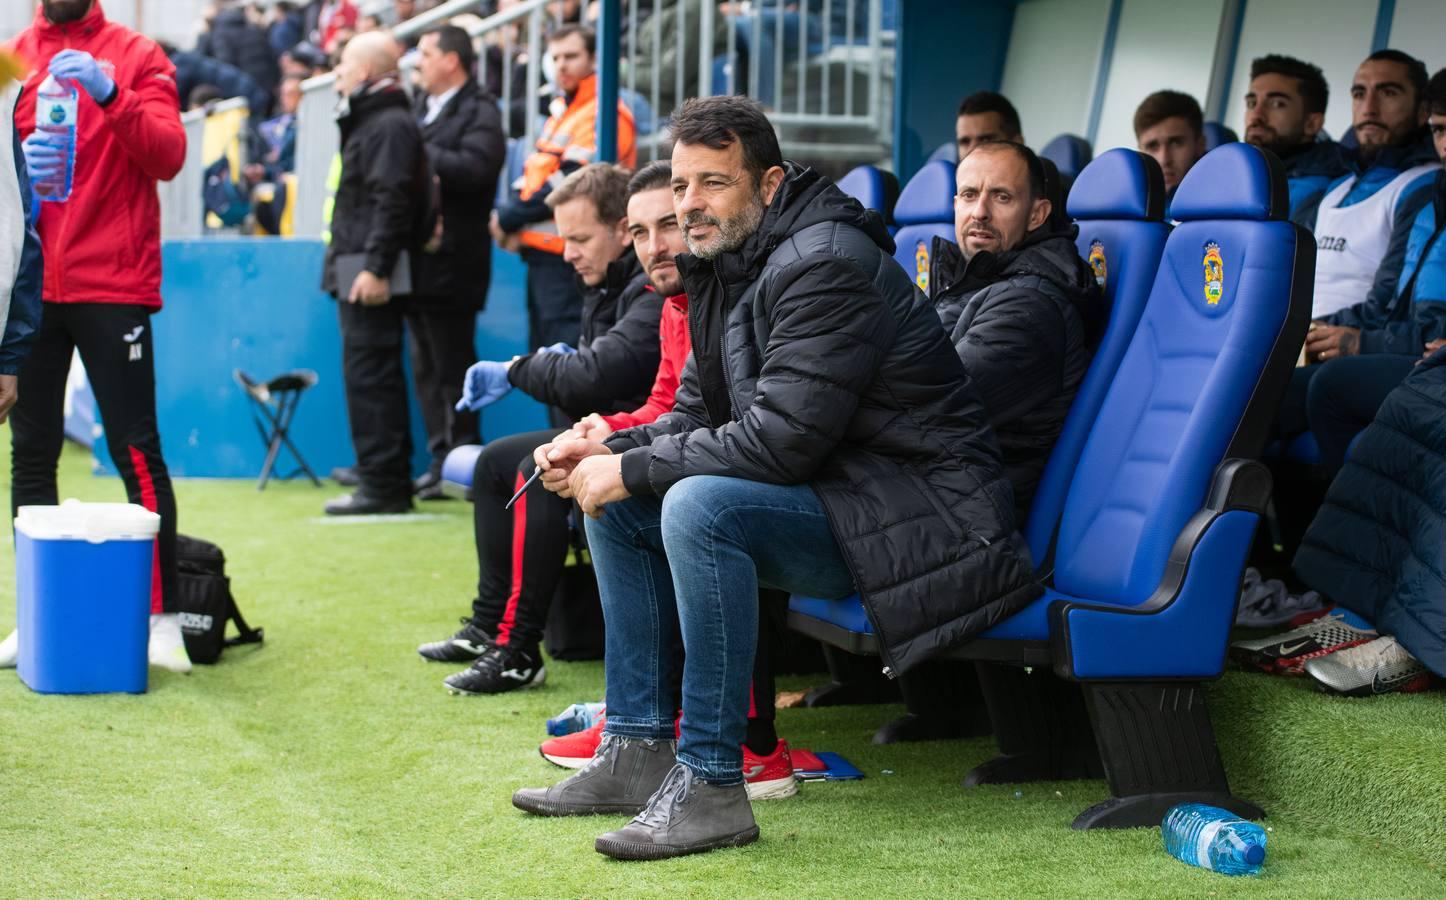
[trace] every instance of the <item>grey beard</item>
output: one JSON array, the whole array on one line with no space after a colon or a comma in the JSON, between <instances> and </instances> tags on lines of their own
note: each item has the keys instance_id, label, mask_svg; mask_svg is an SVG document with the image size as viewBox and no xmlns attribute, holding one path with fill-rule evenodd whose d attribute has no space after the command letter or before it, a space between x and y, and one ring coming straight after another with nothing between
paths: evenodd
<instances>
[{"instance_id":1,"label":"grey beard","mask_svg":"<svg viewBox=\"0 0 1446 900\"><path fill-rule=\"evenodd\" d=\"M705 247L695 244L685 230L684 239L690 252L699 259L711 260L725 253L737 250L759 227L766 211L761 198L757 197L756 202L735 217L718 223L719 236L715 245L711 247Z\"/></svg>"}]
</instances>

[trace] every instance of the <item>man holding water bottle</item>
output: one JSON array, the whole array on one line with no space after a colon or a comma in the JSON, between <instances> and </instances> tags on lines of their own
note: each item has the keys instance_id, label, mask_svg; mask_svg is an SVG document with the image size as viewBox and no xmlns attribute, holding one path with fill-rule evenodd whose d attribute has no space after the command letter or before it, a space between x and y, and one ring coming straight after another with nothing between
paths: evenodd
<instances>
[{"instance_id":1,"label":"man holding water bottle","mask_svg":"<svg viewBox=\"0 0 1446 900\"><path fill-rule=\"evenodd\" d=\"M156 182L173 178L183 166L186 144L171 61L154 41L106 19L99 0L41 0L35 19L9 46L31 67L14 116L31 185L42 202L37 224L44 257L43 316L32 352L19 371L24 390L12 414L12 506L57 503L56 467L63 440L65 386L73 351L78 350L96 396L111 455L131 501L159 514L162 521L153 576L150 662L182 673L191 669L174 609L176 582L176 506L158 435L150 315L161 308L160 216ZM37 129L37 105L47 127Z\"/></svg>"}]
</instances>

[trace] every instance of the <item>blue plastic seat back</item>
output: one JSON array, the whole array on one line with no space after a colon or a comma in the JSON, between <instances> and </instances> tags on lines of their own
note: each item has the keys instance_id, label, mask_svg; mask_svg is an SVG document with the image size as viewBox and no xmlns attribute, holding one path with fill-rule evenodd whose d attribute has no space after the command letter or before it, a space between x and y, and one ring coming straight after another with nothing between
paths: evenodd
<instances>
[{"instance_id":1,"label":"blue plastic seat back","mask_svg":"<svg viewBox=\"0 0 1446 900\"><path fill-rule=\"evenodd\" d=\"M858 200L865 208L878 211L886 223L893 223L893 213L900 191L897 179L892 173L871 165L862 165L855 168L838 180L837 185L842 191Z\"/></svg>"},{"instance_id":2,"label":"blue plastic seat back","mask_svg":"<svg viewBox=\"0 0 1446 900\"><path fill-rule=\"evenodd\" d=\"M930 248L934 237L941 236L953 242L955 236L953 202L956 185L955 164L936 160L927 164L915 174L901 192L894 208L894 221L900 226L895 238L896 245L895 258L921 289L927 292L930 267Z\"/></svg>"},{"instance_id":3,"label":"blue plastic seat back","mask_svg":"<svg viewBox=\"0 0 1446 900\"><path fill-rule=\"evenodd\" d=\"M1172 545L1186 522L1201 506L1215 470L1229 451L1249 457L1258 454L1273 410L1250 402L1264 376L1282 377L1277 340L1288 315L1308 291L1296 258L1309 259L1313 248L1301 248L1296 228L1284 220L1289 211L1285 177L1278 160L1245 143L1234 143L1211 152L1188 172L1167 214L1180 222L1168 237L1153 289L1085 446L1062 513L1055 555L1054 585L1061 593L1096 602L1136 605L1147 599L1161 580Z\"/></svg>"},{"instance_id":4,"label":"blue plastic seat back","mask_svg":"<svg viewBox=\"0 0 1446 900\"><path fill-rule=\"evenodd\" d=\"M1052 161L1066 181L1074 181L1093 159L1093 148L1089 141L1082 137L1066 133L1057 136L1046 144L1039 152L1040 157Z\"/></svg>"},{"instance_id":5,"label":"blue plastic seat back","mask_svg":"<svg viewBox=\"0 0 1446 900\"><path fill-rule=\"evenodd\" d=\"M1169 231L1164 221L1165 191L1160 167L1151 157L1133 150L1118 148L1102 154L1079 174L1068 199L1068 209L1079 229L1077 244L1081 257L1088 260L1103 291L1108 320L1088 370L1081 383L1037 489L1023 533L1037 565L1044 562L1083 448L1145 307Z\"/></svg>"},{"instance_id":6,"label":"blue plastic seat back","mask_svg":"<svg viewBox=\"0 0 1446 900\"><path fill-rule=\"evenodd\" d=\"M1222 145L1240 141L1237 133L1229 127L1217 122L1204 122L1202 129L1205 138L1206 152L1211 151Z\"/></svg>"},{"instance_id":7,"label":"blue plastic seat back","mask_svg":"<svg viewBox=\"0 0 1446 900\"><path fill-rule=\"evenodd\" d=\"M926 161L926 164L936 162L946 162L955 165L959 162L957 143L952 140L938 146L931 152Z\"/></svg>"}]
</instances>

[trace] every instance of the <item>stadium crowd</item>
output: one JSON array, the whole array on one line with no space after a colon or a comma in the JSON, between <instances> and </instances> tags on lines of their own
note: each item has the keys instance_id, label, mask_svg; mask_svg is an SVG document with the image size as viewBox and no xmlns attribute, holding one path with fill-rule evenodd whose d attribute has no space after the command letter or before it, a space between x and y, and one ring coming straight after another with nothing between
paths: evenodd
<instances>
[{"instance_id":1,"label":"stadium crowd","mask_svg":"<svg viewBox=\"0 0 1446 900\"><path fill-rule=\"evenodd\" d=\"M160 514L152 659L187 669L174 618L175 504L156 432L149 316L160 308L157 184L181 166L180 99L243 95L262 121L258 182L285 168L292 154L299 80L330 66L336 74L341 139L322 286L337 300L349 423L356 455L353 491L326 506L331 515L401 513L441 493L442 462L456 449L479 443L471 484L479 581L460 631L417 648L424 658L467 667L444 680L453 693L495 695L544 683L543 637L565 562L586 540L606 624L606 716L593 727L542 746L543 756L577 771L551 787L517 791L513 804L534 816L631 813L630 823L597 839L599 853L646 860L745 844L759 837L749 801L793 794L791 750L774 729L768 591L834 598L860 592L914 718L896 740L959 734L948 705L973 687L974 667L931 659L1040 597L1041 577L1020 530L1106 323L1103 271L1079 253L1067 211L1068 179L1026 144L1020 115L999 93L971 93L957 108L953 236L928 247L925 288L898 262L887 223L818 171L786 159L763 107L737 95L685 99L668 121L672 156L637 167L633 112L618 105L618 164L597 161L596 33L567 21L546 36L556 94L519 178L498 196L509 118L476 77L495 60L455 24L433 27L407 49L384 30L396 20L346 1L218 5L195 51L164 49L105 20L99 0L41 0L34 23L13 45L34 66L7 126L0 273L9 301L0 354L0 416L12 414L12 504L55 503L61 391L72 349L86 362L128 496ZM1291 220L1315 236L1312 324L1276 419L1272 466L1316 487L1288 497L1299 528L1255 554L1238 621L1277 633L1237 640L1231 654L1266 671L1303 673L1338 693L1417 692L1446 674L1446 580L1410 546L1437 540L1446 503L1442 410L1446 396L1446 75L1399 51L1381 50L1360 61L1347 91L1352 130L1334 142L1322 130L1331 92L1316 64L1275 54L1252 61L1240 135L1286 173ZM1170 198L1213 143L1197 100L1164 89L1139 103L1133 129ZM476 360L472 328L487 295L491 242L526 261L530 352L508 360ZM68 203L36 203L31 189L65 162L35 121L34 89L49 71L81 86L87 154ZM483 440L478 414L515 389L551 408L552 429ZM404 354L410 355L433 466L411 478ZM103 241L118 203L130 211L137 239L124 266ZM422 5L401 1L387 8L404 20ZM410 96L399 63L416 54Z\"/></svg>"}]
</instances>

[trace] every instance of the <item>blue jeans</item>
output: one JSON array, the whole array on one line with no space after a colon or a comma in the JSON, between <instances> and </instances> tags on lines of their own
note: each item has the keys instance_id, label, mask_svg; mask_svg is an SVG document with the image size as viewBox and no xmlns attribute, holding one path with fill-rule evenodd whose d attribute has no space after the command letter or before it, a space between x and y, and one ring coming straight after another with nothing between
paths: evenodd
<instances>
[{"instance_id":1,"label":"blue jeans","mask_svg":"<svg viewBox=\"0 0 1446 900\"><path fill-rule=\"evenodd\" d=\"M856 590L818 498L807 485L781 486L719 476L695 476L680 481L662 498L636 497L608 506L602 518L586 520L586 529L607 626L605 667L608 734L649 739L671 739L681 677L682 723L677 759L706 781L724 785L742 782L742 751L757 638L759 585L820 597L842 597Z\"/></svg>"}]
</instances>

